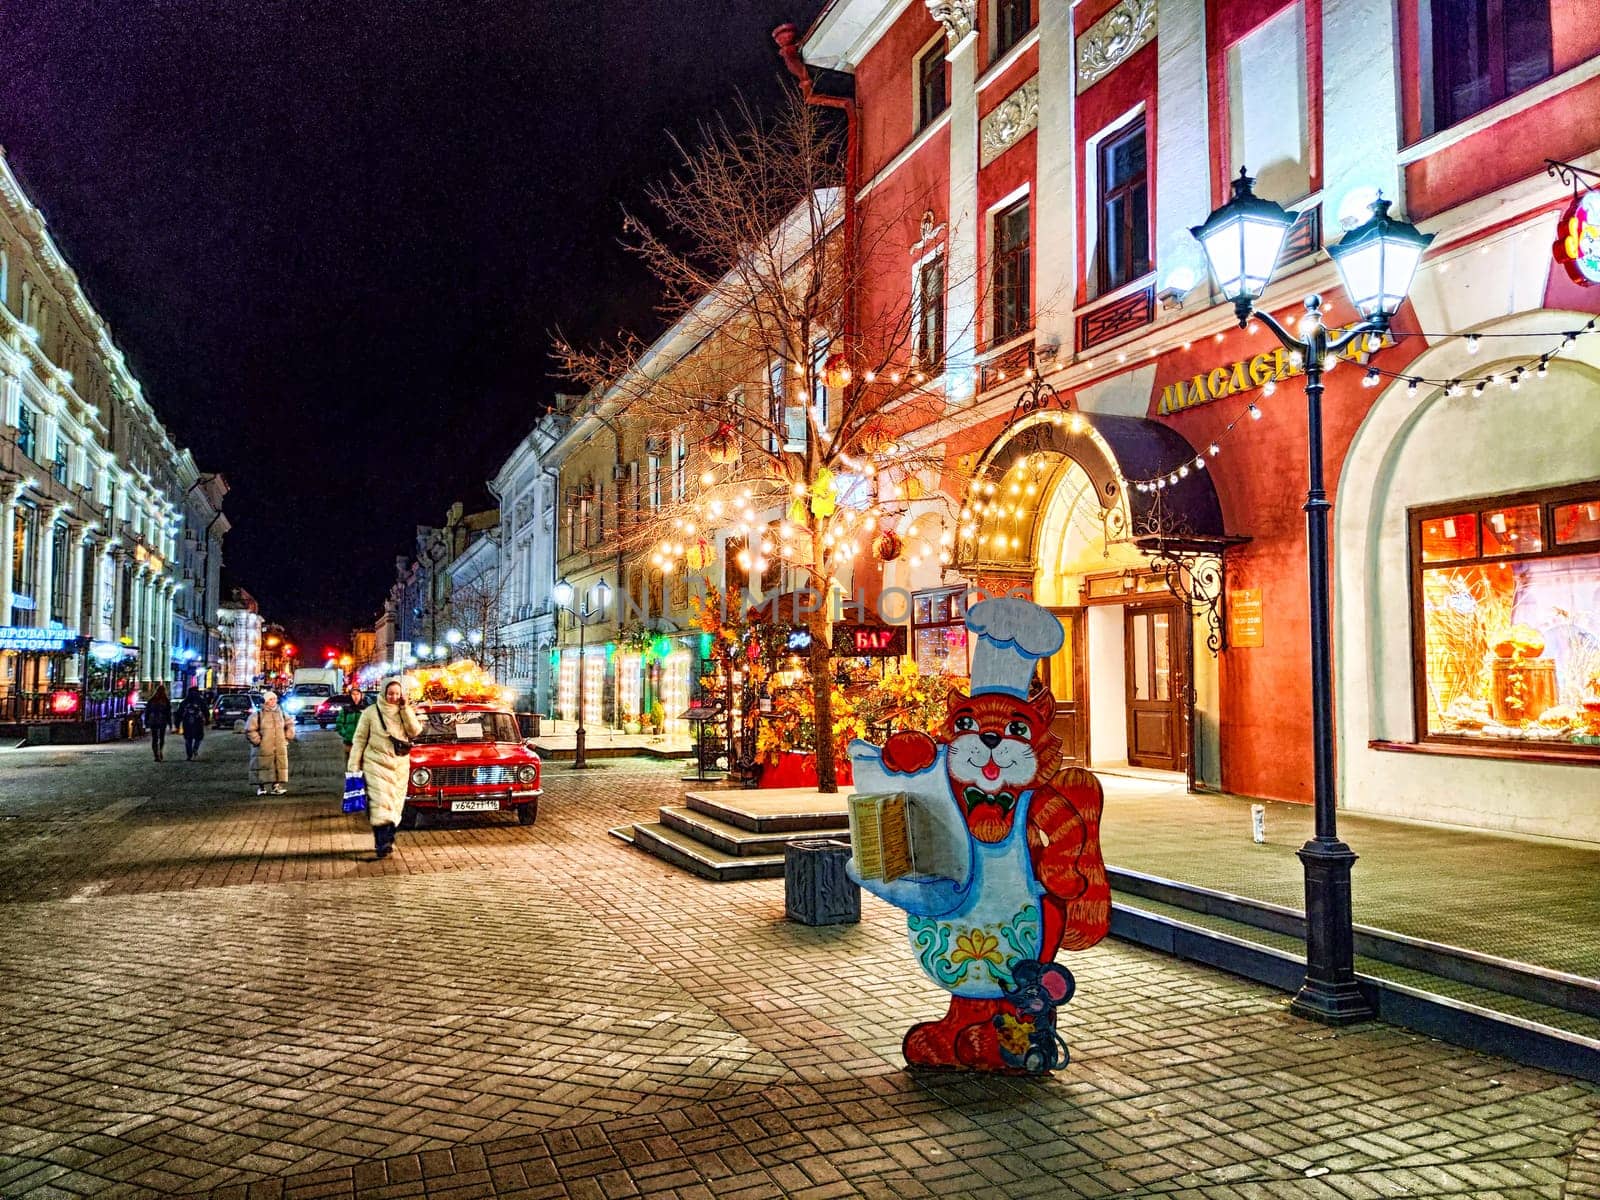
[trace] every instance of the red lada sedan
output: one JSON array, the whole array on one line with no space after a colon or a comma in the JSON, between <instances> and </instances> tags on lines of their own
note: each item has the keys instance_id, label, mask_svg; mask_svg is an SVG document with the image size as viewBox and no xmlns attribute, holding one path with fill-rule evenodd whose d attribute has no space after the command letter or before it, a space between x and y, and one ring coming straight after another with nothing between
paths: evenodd
<instances>
[{"instance_id":1,"label":"red lada sedan","mask_svg":"<svg viewBox=\"0 0 1600 1200\"><path fill-rule=\"evenodd\" d=\"M521 738L515 716L509 711L487 703L425 702L416 707L423 726L411 753L409 786L401 828L414 828L421 814L515 811L521 825L535 822L542 790L540 757Z\"/></svg>"}]
</instances>

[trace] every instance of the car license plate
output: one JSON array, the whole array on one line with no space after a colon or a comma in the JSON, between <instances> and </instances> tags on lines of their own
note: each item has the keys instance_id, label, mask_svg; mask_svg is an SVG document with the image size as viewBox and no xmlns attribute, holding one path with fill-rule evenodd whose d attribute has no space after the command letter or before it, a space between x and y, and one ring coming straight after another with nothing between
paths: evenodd
<instances>
[{"instance_id":1,"label":"car license plate","mask_svg":"<svg viewBox=\"0 0 1600 1200\"><path fill-rule=\"evenodd\" d=\"M497 811L499 807L499 801L492 800L456 800L451 802L451 812Z\"/></svg>"}]
</instances>

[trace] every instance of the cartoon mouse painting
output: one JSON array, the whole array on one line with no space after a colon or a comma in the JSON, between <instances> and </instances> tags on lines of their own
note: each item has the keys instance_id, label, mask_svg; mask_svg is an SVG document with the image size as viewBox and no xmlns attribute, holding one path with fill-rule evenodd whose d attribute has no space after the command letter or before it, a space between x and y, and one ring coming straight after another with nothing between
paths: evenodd
<instances>
[{"instance_id":1,"label":"cartoon mouse painting","mask_svg":"<svg viewBox=\"0 0 1600 1200\"><path fill-rule=\"evenodd\" d=\"M1098 839L1103 793L1096 777L1082 768L1060 768L1060 743L1051 730L1055 699L1036 678L1036 664L1059 651L1064 636L1059 618L1025 599L985 599L970 609L965 623L975 639L970 694L952 694L942 740L909 730L891 735L881 749L858 739L849 747L858 792L904 793L915 813L911 826L918 867L935 860L939 869L888 880L861 879L852 860L850 870L865 889L906 911L912 948L924 972L952 995L945 1017L914 1026L905 1036L902 1052L913 1067L1039 1073L1064 1065L1068 1054L1056 1027L1056 1011L1075 991L1071 972L1052 962L1059 949L1083 950L1099 942L1108 930L1111 899Z\"/></svg>"}]
</instances>

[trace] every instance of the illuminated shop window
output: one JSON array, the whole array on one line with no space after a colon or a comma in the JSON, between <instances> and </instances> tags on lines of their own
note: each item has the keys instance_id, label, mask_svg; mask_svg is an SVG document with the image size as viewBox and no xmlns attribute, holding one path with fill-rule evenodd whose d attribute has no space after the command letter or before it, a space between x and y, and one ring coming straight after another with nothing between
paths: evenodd
<instances>
[{"instance_id":1,"label":"illuminated shop window","mask_svg":"<svg viewBox=\"0 0 1600 1200\"><path fill-rule=\"evenodd\" d=\"M1419 730L1425 738L1592 748L1600 756L1600 484L1466 503L1451 511L1435 508L1411 513L1416 619Z\"/></svg>"},{"instance_id":2,"label":"illuminated shop window","mask_svg":"<svg viewBox=\"0 0 1600 1200\"><path fill-rule=\"evenodd\" d=\"M924 674L964 675L968 672L967 635L961 589L942 589L917 593L913 598L913 651L918 671Z\"/></svg>"}]
</instances>

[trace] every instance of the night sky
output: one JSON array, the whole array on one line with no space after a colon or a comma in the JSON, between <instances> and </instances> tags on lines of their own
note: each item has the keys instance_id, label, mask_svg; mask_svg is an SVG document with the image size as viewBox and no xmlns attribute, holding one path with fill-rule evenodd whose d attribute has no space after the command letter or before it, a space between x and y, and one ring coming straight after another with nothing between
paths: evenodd
<instances>
[{"instance_id":1,"label":"night sky","mask_svg":"<svg viewBox=\"0 0 1600 1200\"><path fill-rule=\"evenodd\" d=\"M487 503L484 485L557 389L547 352L556 326L584 339L658 328L649 279L620 246L620 205L641 206L643 184L673 165L668 130L687 135L741 91L760 108L777 104L783 73L769 30L786 19L805 27L823 0L524 0L9 0L0 7L0 144L176 441L230 480L227 574L304 643L345 642L351 625L374 617L417 523L439 523L453 498Z\"/></svg>"}]
</instances>

